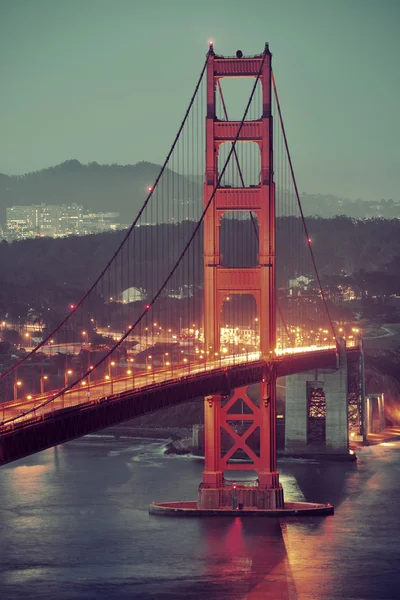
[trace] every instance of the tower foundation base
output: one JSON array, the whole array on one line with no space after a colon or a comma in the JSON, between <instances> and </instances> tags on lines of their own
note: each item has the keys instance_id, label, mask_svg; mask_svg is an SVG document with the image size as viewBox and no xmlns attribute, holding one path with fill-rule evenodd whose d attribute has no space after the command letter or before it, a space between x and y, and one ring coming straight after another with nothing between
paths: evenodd
<instances>
[{"instance_id":1,"label":"tower foundation base","mask_svg":"<svg viewBox=\"0 0 400 600\"><path fill-rule=\"evenodd\" d=\"M301 502L286 502L284 508L269 509L247 508L238 508L234 510L231 508L220 508L200 509L196 501L153 503L149 506L149 511L150 515L176 517L210 517L215 516L219 517L223 516L232 517L261 517L259 516L274 518L317 516L324 516L331 515L335 512L333 506L329 504L324 504Z\"/></svg>"},{"instance_id":2,"label":"tower foundation base","mask_svg":"<svg viewBox=\"0 0 400 600\"><path fill-rule=\"evenodd\" d=\"M198 500L197 505L199 509L230 509L234 510L239 509L280 509L284 508L284 498L282 486L278 485L272 488L262 484L255 485L251 486L238 484L224 485L215 488L201 482L198 492Z\"/></svg>"}]
</instances>

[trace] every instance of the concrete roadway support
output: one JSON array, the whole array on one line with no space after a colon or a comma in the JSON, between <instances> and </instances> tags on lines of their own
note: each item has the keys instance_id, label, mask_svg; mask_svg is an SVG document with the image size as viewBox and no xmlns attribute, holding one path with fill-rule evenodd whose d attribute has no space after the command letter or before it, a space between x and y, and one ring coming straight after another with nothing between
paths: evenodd
<instances>
[{"instance_id":1,"label":"concrete roadway support","mask_svg":"<svg viewBox=\"0 0 400 600\"><path fill-rule=\"evenodd\" d=\"M286 377L285 435L285 453L289 455L309 455L313 454L342 455L349 455L347 381L347 364L345 343L341 342L338 358L338 368L334 370L320 369L310 372L304 372ZM310 442L308 431L310 424L308 395L311 388L323 388L326 402L325 427L325 441L317 443Z\"/></svg>"},{"instance_id":2,"label":"concrete roadway support","mask_svg":"<svg viewBox=\"0 0 400 600\"><path fill-rule=\"evenodd\" d=\"M384 429L386 425L384 410L384 394L370 394L365 397L365 423L366 435L373 433L378 433Z\"/></svg>"}]
</instances>

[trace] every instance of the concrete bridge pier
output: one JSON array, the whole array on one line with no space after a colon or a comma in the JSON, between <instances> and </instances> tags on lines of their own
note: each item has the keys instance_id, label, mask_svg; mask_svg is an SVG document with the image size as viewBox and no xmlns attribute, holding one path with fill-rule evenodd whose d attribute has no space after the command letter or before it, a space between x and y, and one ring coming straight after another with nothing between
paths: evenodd
<instances>
[{"instance_id":1,"label":"concrete bridge pier","mask_svg":"<svg viewBox=\"0 0 400 600\"><path fill-rule=\"evenodd\" d=\"M318 369L293 375L286 377L285 434L285 454L295 456L326 455L339 458L350 458L349 449L348 418L348 380L347 363L345 342L341 341L336 370L328 369Z\"/></svg>"},{"instance_id":2,"label":"concrete bridge pier","mask_svg":"<svg viewBox=\"0 0 400 600\"><path fill-rule=\"evenodd\" d=\"M365 397L365 427L366 435L373 433L378 433L384 429L386 425L384 410L384 394L370 394Z\"/></svg>"}]
</instances>

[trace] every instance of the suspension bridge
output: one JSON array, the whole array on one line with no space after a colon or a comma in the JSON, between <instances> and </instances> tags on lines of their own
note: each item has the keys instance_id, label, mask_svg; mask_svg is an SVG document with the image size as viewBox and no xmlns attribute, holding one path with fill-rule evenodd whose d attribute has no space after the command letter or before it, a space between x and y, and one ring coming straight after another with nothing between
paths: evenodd
<instances>
[{"instance_id":1,"label":"suspension bridge","mask_svg":"<svg viewBox=\"0 0 400 600\"><path fill-rule=\"evenodd\" d=\"M198 499L201 508L226 506L224 472L234 469L255 470L258 484L241 492L246 506L277 508L285 506L276 466L276 378L321 369L338 370L343 362L359 361L360 349L352 331L344 332L333 322L320 280L300 200L272 66L272 57L267 44L261 55L224 57L215 54L212 42L181 123L156 180L149 183L142 207L109 260L77 304L65 301L65 313L57 327L43 330L41 340L0 375L0 463L6 463L139 415L201 397L205 398L206 463ZM222 457L220 438L221 427L232 436L232 448ZM247 385L260 383L260 401L254 404L245 394ZM238 466L231 461L239 449L251 460ZM239 414L235 403L240 389L248 410ZM248 441L257 430L260 451L254 453ZM248 425L239 435L235 426L239 419ZM234 92L241 81L240 95Z\"/></svg>"}]
</instances>

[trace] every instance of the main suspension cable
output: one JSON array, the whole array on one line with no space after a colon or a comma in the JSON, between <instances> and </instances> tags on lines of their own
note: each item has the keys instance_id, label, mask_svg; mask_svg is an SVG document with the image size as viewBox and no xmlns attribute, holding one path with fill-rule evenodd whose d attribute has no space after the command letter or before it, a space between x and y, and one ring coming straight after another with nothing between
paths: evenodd
<instances>
[{"instance_id":1,"label":"main suspension cable","mask_svg":"<svg viewBox=\"0 0 400 600\"><path fill-rule=\"evenodd\" d=\"M116 250L99 275L87 291L79 301L59 324L56 328L49 333L40 343L15 364L0 375L0 381L24 363L38 350L54 337L54 336L79 308L94 289L103 277L124 246L141 217L154 193L163 174L167 166L179 139L196 97L207 66L211 52L211 48L207 53L205 62L202 69L194 91L183 119L169 151L156 179L154 184L149 190L149 192L138 213Z\"/></svg>"},{"instance_id":2,"label":"main suspension cable","mask_svg":"<svg viewBox=\"0 0 400 600\"><path fill-rule=\"evenodd\" d=\"M120 346L147 314L161 294L181 263L187 251L191 245L204 220L206 214L213 200L222 180L239 138L255 93L256 87L260 78L265 60L268 52L267 46L264 51L260 67L242 119L239 126L234 140L223 167L208 201L204 208L199 220L177 260L174 266L170 271L163 283L159 289L133 324L128 329L116 344L91 368L69 385L65 387L53 396L39 404L35 407L28 410L3 422L2 425L6 424L33 412L38 409L43 407L59 398L68 391L87 378L90 373L104 363L115 350ZM207 59L202 73L204 73L210 54L210 50L207 55Z\"/></svg>"},{"instance_id":3,"label":"main suspension cable","mask_svg":"<svg viewBox=\"0 0 400 600\"><path fill-rule=\"evenodd\" d=\"M309 236L308 231L300 199L298 188L288 144L285 127L284 126L282 114L275 81L274 74L271 70L272 83L279 116L280 123L284 140L285 147L293 183L298 206L299 208L304 230L312 261L314 270L316 277L323 302L330 325L337 346L338 348L338 342L333 324L327 305L325 296L317 268L315 259L311 244L311 240Z\"/></svg>"}]
</instances>

